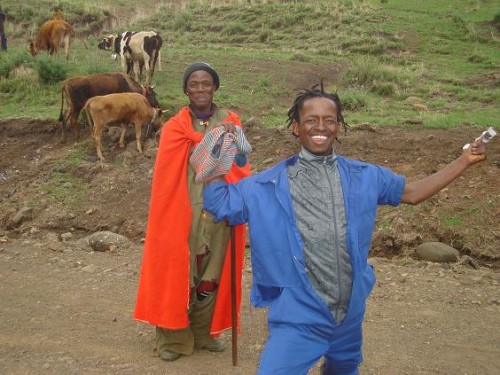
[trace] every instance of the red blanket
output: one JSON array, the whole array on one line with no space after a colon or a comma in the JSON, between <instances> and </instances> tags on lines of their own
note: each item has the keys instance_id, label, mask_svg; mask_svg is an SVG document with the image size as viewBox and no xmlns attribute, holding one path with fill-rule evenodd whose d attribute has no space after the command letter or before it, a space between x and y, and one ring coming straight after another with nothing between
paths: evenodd
<instances>
[{"instance_id":1,"label":"red blanket","mask_svg":"<svg viewBox=\"0 0 500 375\"><path fill-rule=\"evenodd\" d=\"M137 300L134 313L134 319L169 329L180 329L189 326L188 312L190 287L189 282L189 251L188 242L192 216L191 207L187 186L187 173L189 153L192 146L200 142L204 135L193 130L190 110L185 106L163 126L153 177L149 216ZM231 327L230 244L223 268L211 330L214 335ZM241 297L241 284L245 242L245 229L243 225L235 226L236 240L236 269L237 296L236 300L238 308L237 318L239 331ZM226 182L235 182L251 174L249 164L241 168L234 165L226 177ZM234 113L229 111L229 117L223 121L241 125L240 118Z\"/></svg>"}]
</instances>

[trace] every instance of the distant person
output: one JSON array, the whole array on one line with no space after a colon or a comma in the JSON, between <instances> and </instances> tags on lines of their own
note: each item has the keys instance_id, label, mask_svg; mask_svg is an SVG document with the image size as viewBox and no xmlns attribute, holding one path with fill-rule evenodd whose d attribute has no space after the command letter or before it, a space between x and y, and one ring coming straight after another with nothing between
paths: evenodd
<instances>
[{"instance_id":1,"label":"distant person","mask_svg":"<svg viewBox=\"0 0 500 375\"><path fill-rule=\"evenodd\" d=\"M53 8L53 20L64 20L64 15L62 6L59 5L55 5Z\"/></svg>"},{"instance_id":2,"label":"distant person","mask_svg":"<svg viewBox=\"0 0 500 375\"><path fill-rule=\"evenodd\" d=\"M261 357L258 371L258 375L305 375L323 356L322 375L355 375L362 360L362 323L364 319L366 300L375 282L375 273L367 261L378 205L417 204L431 197L457 178L469 167L485 159L485 144L477 140L456 159L434 174L410 183L387 168L343 157L335 152L334 144L344 123L340 99L336 94L325 92L322 84L299 94L288 112L288 123L301 145L300 153L260 173L236 183L227 183L223 176L215 177L205 186L203 201L204 208L219 220L227 220L234 224L249 223L253 281L251 295L252 303L258 307L269 306L268 317L269 336Z\"/></svg>"},{"instance_id":3,"label":"distant person","mask_svg":"<svg viewBox=\"0 0 500 375\"><path fill-rule=\"evenodd\" d=\"M6 51L7 51L7 39L5 31L5 25L6 15L2 8L0 4L0 34L1 50Z\"/></svg>"},{"instance_id":4,"label":"distant person","mask_svg":"<svg viewBox=\"0 0 500 375\"><path fill-rule=\"evenodd\" d=\"M165 361L175 361L183 355L191 355L195 348L219 353L226 348L217 336L220 332L231 327L231 304L230 263L226 255L229 244L230 228L225 222L215 223L213 216L202 210L204 184L195 183L196 172L188 161L194 149L208 132L217 127L233 128L241 125L240 119L236 113L219 107L212 100L220 85L219 74L210 66L203 61L187 66L182 79L183 90L190 103L179 110L177 114L168 120L162 128L153 177L150 206L139 286L134 318L156 326L156 352ZM238 226L235 231L238 272L241 276L245 242L243 226ZM250 168L247 163L244 167L232 166L227 176L228 182L235 182L250 174ZM241 299L241 277L239 279L237 300Z\"/></svg>"}]
</instances>

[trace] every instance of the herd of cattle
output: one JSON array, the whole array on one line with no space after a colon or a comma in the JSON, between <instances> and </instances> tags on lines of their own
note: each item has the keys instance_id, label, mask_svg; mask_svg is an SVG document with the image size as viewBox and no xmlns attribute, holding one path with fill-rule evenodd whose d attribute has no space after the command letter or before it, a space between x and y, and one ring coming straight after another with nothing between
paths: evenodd
<instances>
[{"instance_id":1,"label":"herd of cattle","mask_svg":"<svg viewBox=\"0 0 500 375\"><path fill-rule=\"evenodd\" d=\"M157 129L163 124L163 113L151 84L156 65L160 66L160 50L162 46L162 40L159 34L150 30L141 32L124 32L119 35L108 35L99 42L98 48L111 51L114 56L120 56L123 73L105 73L74 77L67 79L62 83L61 94L61 109L59 119L61 123L62 140L66 141L66 134L65 129L68 124L76 130L77 138L80 134L77 120L81 111L85 110L98 157L104 160L101 150L101 136L104 128L109 125L121 125L120 147L124 147L124 140L125 132L129 124L134 124L136 137L137 149L142 154L141 140L141 127L149 125ZM75 34L73 27L65 21L60 19L52 19L41 25L35 40L30 40L30 53L34 57L41 51L46 51L51 55L57 55L60 48L64 47L66 59L68 60L71 37L78 37L88 49L87 43ZM143 71L145 69L145 79L144 86L140 84Z\"/></svg>"}]
</instances>

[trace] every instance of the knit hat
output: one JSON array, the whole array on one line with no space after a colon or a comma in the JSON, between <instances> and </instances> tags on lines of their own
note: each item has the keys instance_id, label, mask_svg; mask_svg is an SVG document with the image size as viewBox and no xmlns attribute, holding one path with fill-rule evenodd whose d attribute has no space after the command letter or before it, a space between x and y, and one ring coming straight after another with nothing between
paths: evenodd
<instances>
[{"instance_id":1,"label":"knit hat","mask_svg":"<svg viewBox=\"0 0 500 375\"><path fill-rule=\"evenodd\" d=\"M208 63L202 62L199 62L192 64L187 67L183 75L183 89L185 94L187 90L187 82L189 78L192 73L199 70L203 70L207 72L212 76L216 91L219 87L220 83L219 77L217 73Z\"/></svg>"},{"instance_id":2,"label":"knit hat","mask_svg":"<svg viewBox=\"0 0 500 375\"><path fill-rule=\"evenodd\" d=\"M247 161L246 154L251 152L251 147L240 127L236 127L236 135L226 132L223 126L218 126L206 134L202 140L195 148L190 158L190 162L196 173L195 182L204 182L214 177L227 174L229 171L234 161L240 167L246 165Z\"/></svg>"}]
</instances>

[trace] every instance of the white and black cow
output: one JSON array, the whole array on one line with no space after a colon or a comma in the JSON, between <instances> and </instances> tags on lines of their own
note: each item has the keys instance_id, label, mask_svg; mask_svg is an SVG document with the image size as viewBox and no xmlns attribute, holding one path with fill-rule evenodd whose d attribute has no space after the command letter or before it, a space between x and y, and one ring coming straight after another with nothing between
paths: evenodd
<instances>
[{"instance_id":1,"label":"white and black cow","mask_svg":"<svg viewBox=\"0 0 500 375\"><path fill-rule=\"evenodd\" d=\"M109 35L103 38L98 45L98 48L105 50L110 50L114 53L120 56L122 69L128 74L134 77L137 82L139 82L144 67L146 71L146 80L144 84L150 86L157 61L159 68L161 66L160 51L162 44L162 39L158 33L151 31L131 32L127 31L117 35Z\"/></svg>"}]
</instances>

